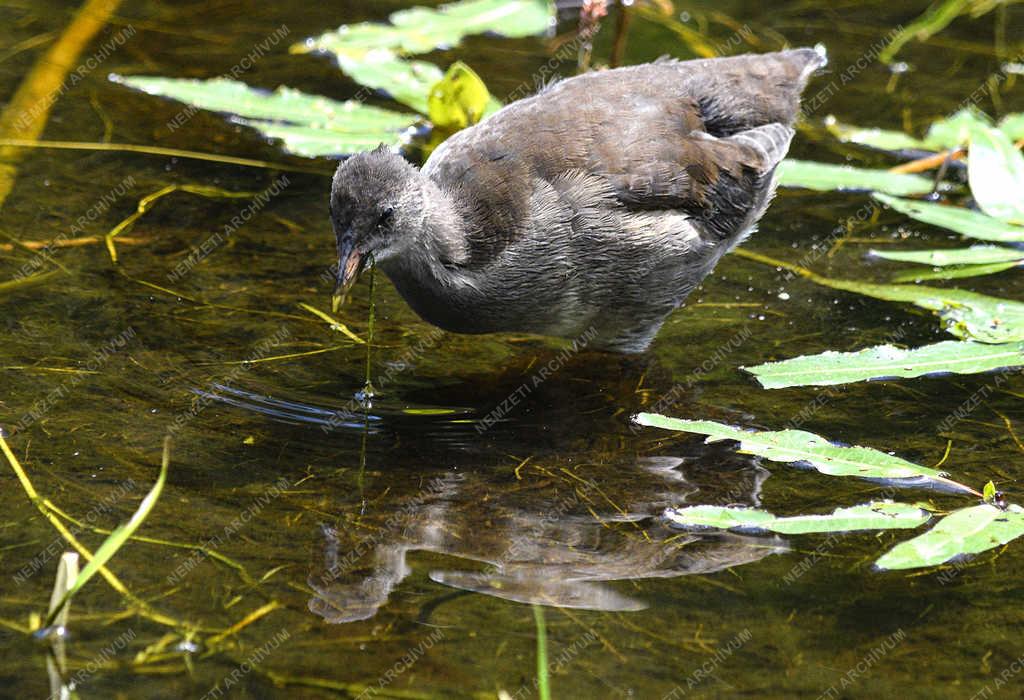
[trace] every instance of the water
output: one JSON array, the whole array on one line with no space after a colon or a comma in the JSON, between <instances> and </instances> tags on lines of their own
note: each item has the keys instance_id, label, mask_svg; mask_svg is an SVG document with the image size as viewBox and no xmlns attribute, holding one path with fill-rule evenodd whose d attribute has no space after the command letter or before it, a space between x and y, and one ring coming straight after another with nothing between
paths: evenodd
<instances>
[{"instance_id":1,"label":"water","mask_svg":"<svg viewBox=\"0 0 1024 700\"><path fill-rule=\"evenodd\" d=\"M734 256L727 257L641 359L565 353L563 344L531 337L450 335L421 323L383 278L378 276L372 402L364 401L365 349L296 305L327 306L331 286L320 275L332 261L327 176L288 171L286 188L204 259L179 275L183 261L251 202L172 193L136 224L114 267L102 245L58 250L53 257L70 272L1 298L0 418L38 491L86 525L109 528L128 517L156 477L164 434L174 434L170 481L140 536L215 549L229 561L179 547L134 541L117 554L110 568L155 610L198 630L165 638L168 628L138 615L118 616L125 603L98 577L74 598L65 646L81 697L324 697L370 689L385 697L535 697L535 626L529 601L558 603L545 609L554 697L970 697L986 689L1017 694L1020 546L1012 545L945 573L879 574L869 564L904 535L703 538L666 530L657 517L666 507L697 503L758 505L778 513L822 512L876 498L886 487L782 467L691 437L630 428L628 416L667 397L667 414L775 429L794 424L840 441L879 447L923 464L937 463L953 440L945 468L972 486L992 479L1015 500L1022 418L1020 376L945 377L817 389L761 390L737 367L824 349L857 349L900 333L913 346L945 337L928 313L818 287ZM346 21L383 18L398 3L322 3L299 9L242 0L225 4L127 2L97 44L129 25L137 34L56 102L44 138L155 144L308 166L215 115L199 112L171 133L165 126L182 108L106 82L108 72L210 77L226 72L255 44L284 24L295 41ZM835 85L812 116L886 127L922 126L953 109L1000 65L992 53L996 16L958 20L932 44L909 44L900 55L913 66L886 94L889 70L862 58L890 29L923 11L916 3L777 3L766 9L730 2L677 6L713 43L733 52L821 42L829 47L833 72L811 84L810 97ZM35 150L27 154L3 211L2 234L24 241L50 240L91 210L81 235L101 235L135 209L138 199L169 184L201 184L254 193L270 188L282 172L129 153ZM1 618L25 626L29 613L44 613L62 544L9 473L0 497ZM747 248L796 262L866 204L864 195L781 193ZM938 246L951 238L886 213L810 263L820 273L883 280L894 265L862 257L868 248L910 238ZM543 41L472 37L461 48L427 56L438 63L463 58L502 96L530 78L549 56ZM286 55L282 44L241 76L252 85L290 86L343 99L359 90L323 59ZM44 698L49 692L43 651L31 637L0 627L0 695ZM63 28L73 3L4 5L3 46ZM626 54L630 63L689 52L666 28L636 19ZM833 161L854 152L812 130L797 137L794 156ZM11 95L40 49L27 49L0 60L2 91ZM1012 272L965 282L972 289L1021 299L1024 285ZM1024 109L1021 86L1009 82L979 104L990 113ZM340 318L365 337L369 302L364 280ZM10 279L33 255L18 248L0 250L0 280ZM279 606L217 643L209 638L275 601ZM956 498L917 490L900 495L954 508ZM1021 9L1007 13L1007 40L1020 48ZM962 421L945 420L976 393L984 400ZM104 536L82 529L81 540L95 548ZM594 55L608 56L607 32Z\"/></svg>"}]
</instances>

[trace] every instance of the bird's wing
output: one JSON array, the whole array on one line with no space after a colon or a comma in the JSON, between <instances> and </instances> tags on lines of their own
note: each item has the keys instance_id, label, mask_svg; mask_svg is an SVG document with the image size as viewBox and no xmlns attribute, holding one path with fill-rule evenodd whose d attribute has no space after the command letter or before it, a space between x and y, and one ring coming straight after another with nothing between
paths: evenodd
<instances>
[{"instance_id":1,"label":"bird's wing","mask_svg":"<svg viewBox=\"0 0 1024 700\"><path fill-rule=\"evenodd\" d=\"M619 206L640 210L677 210L687 213L710 235L726 238L743 229L764 203L770 188L771 174L788 149L801 92L810 73L824 61L813 49L804 49L773 54L687 62L665 61L628 68L591 73L555 83L534 97L512 104L478 125L455 135L439 148L425 166L423 171L454 193L473 223L470 235L475 259L486 261L519 236L531 222L530 200L537 189L570 173L583 172L603 180Z\"/></svg>"}]
</instances>

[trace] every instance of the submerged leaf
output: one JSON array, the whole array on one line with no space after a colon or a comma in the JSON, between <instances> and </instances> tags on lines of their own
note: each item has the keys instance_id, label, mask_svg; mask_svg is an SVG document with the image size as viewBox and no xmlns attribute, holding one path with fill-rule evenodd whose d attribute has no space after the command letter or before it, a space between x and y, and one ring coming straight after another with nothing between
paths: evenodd
<instances>
[{"instance_id":1,"label":"submerged leaf","mask_svg":"<svg viewBox=\"0 0 1024 700\"><path fill-rule=\"evenodd\" d=\"M893 251L873 250L869 251L873 256L894 261L916 263L939 267L959 265L974 265L1024 260L1024 251L1000 246L973 246L965 249L939 249L908 251Z\"/></svg>"},{"instance_id":2,"label":"submerged leaf","mask_svg":"<svg viewBox=\"0 0 1024 700\"><path fill-rule=\"evenodd\" d=\"M972 134L968 162L968 175L971 192L981 209L991 216L1001 220L1024 225L1024 156L1003 131L991 127L975 128Z\"/></svg>"},{"instance_id":3,"label":"submerged leaf","mask_svg":"<svg viewBox=\"0 0 1024 700\"><path fill-rule=\"evenodd\" d=\"M876 566L881 569L896 570L938 565L949 561L959 556L976 554L1010 542L1024 534L1024 509L1012 504L1006 511L987 503L955 511L941 520L929 531L908 541L900 543L876 561Z\"/></svg>"},{"instance_id":4,"label":"submerged leaf","mask_svg":"<svg viewBox=\"0 0 1024 700\"><path fill-rule=\"evenodd\" d=\"M877 191L900 195L923 194L931 192L933 187L932 181L918 175L895 173L884 170L857 168L851 166L787 159L780 164L778 170L779 184L783 186L798 187L819 191L842 190Z\"/></svg>"},{"instance_id":5,"label":"submerged leaf","mask_svg":"<svg viewBox=\"0 0 1024 700\"><path fill-rule=\"evenodd\" d=\"M919 527L930 519L930 514L916 506L888 501L881 501L845 508L838 508L830 514L778 517L766 511L749 508L723 507L706 505L666 510L665 517L675 526L694 529L709 528L743 530L761 530L791 535L821 533L830 533L865 530L906 529Z\"/></svg>"},{"instance_id":6,"label":"submerged leaf","mask_svg":"<svg viewBox=\"0 0 1024 700\"><path fill-rule=\"evenodd\" d=\"M974 0L939 0L930 5L925 12L907 25L900 25L894 35L878 55L879 60L884 63L890 63L895 56L904 45L913 39L920 41L924 41L948 26L956 18L969 10Z\"/></svg>"},{"instance_id":7,"label":"submerged leaf","mask_svg":"<svg viewBox=\"0 0 1024 700\"><path fill-rule=\"evenodd\" d=\"M1024 342L995 345L965 341L945 341L912 349L903 349L888 345L877 346L854 352L828 352L742 368L755 376L765 389L774 389L809 385L824 386L897 377L909 378L938 373L974 374L1009 367L1024 365Z\"/></svg>"},{"instance_id":8,"label":"submerged leaf","mask_svg":"<svg viewBox=\"0 0 1024 700\"><path fill-rule=\"evenodd\" d=\"M238 122L255 128L268 137L283 139L286 150L307 157L350 153L371 148L381 143L392 145L400 144L402 133L419 120L415 115L399 113L364 104L354 100L341 102L283 87L271 92L255 89L236 81L219 78L206 81L142 76L112 76L111 80L148 93L174 99L199 108L236 115Z\"/></svg>"},{"instance_id":9,"label":"submerged leaf","mask_svg":"<svg viewBox=\"0 0 1024 700\"><path fill-rule=\"evenodd\" d=\"M1024 227L1010 224L982 213L958 207L898 198L875 192L873 196L893 209L919 221L952 230L963 235L982 240L996 242L1024 242Z\"/></svg>"},{"instance_id":10,"label":"submerged leaf","mask_svg":"<svg viewBox=\"0 0 1024 700\"><path fill-rule=\"evenodd\" d=\"M839 446L820 436L799 430L765 431L750 431L710 421L676 419L657 414L642 413L633 418L637 424L671 430L707 435L707 442L726 440L738 440L740 451L758 455L778 462L807 464L825 475L850 476L900 482L904 485L931 485L966 493L974 493L973 489L947 479L942 472L916 464L871 448L856 446Z\"/></svg>"},{"instance_id":11,"label":"submerged leaf","mask_svg":"<svg viewBox=\"0 0 1024 700\"><path fill-rule=\"evenodd\" d=\"M463 37L474 34L493 33L508 37L526 37L546 32L553 26L554 18L553 6L546 0L463 0L434 8L414 7L393 13L389 17L391 24L367 22L343 26L291 47L293 51L323 51L336 54L352 49L370 49L389 48L404 54L426 53L438 48L451 48L458 44Z\"/></svg>"}]
</instances>

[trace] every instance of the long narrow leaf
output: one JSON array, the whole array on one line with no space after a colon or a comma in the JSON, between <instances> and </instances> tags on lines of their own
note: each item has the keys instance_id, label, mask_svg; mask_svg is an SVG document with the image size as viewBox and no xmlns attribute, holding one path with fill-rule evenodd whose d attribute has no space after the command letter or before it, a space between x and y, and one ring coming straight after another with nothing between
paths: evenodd
<instances>
[{"instance_id":1,"label":"long narrow leaf","mask_svg":"<svg viewBox=\"0 0 1024 700\"><path fill-rule=\"evenodd\" d=\"M917 175L894 173L884 170L874 170L842 165L787 159L780 164L778 170L779 184L783 186L798 187L820 191L843 190L868 191L877 191L900 195L926 194L932 190L932 181Z\"/></svg>"},{"instance_id":2,"label":"long narrow leaf","mask_svg":"<svg viewBox=\"0 0 1024 700\"><path fill-rule=\"evenodd\" d=\"M982 213L958 207L892 197L881 193L874 193L874 197L894 209L918 221L949 229L968 237L986 241L1007 243L1012 242L1024 242L1024 227L1010 224Z\"/></svg>"},{"instance_id":3,"label":"long narrow leaf","mask_svg":"<svg viewBox=\"0 0 1024 700\"><path fill-rule=\"evenodd\" d=\"M955 249L940 249L905 251L893 251L871 250L869 254L883 259L901 262L909 262L939 267L962 265L972 265L1019 261L1024 260L1024 251L1000 246L974 246L969 248Z\"/></svg>"},{"instance_id":4,"label":"long narrow leaf","mask_svg":"<svg viewBox=\"0 0 1024 700\"><path fill-rule=\"evenodd\" d=\"M746 531L766 531L794 535L798 534L831 533L864 530L906 529L918 527L931 519L929 513L915 506L887 501L880 501L847 508L839 508L829 514L779 517L766 511L748 508L724 507L705 505L666 510L665 518L675 526L691 529L713 528Z\"/></svg>"},{"instance_id":5,"label":"long narrow leaf","mask_svg":"<svg viewBox=\"0 0 1024 700\"><path fill-rule=\"evenodd\" d=\"M740 451L758 455L779 462L805 464L824 474L838 476L850 476L884 480L907 486L930 485L960 492L980 495L971 488L948 479L942 472L916 464L875 449L858 446L843 446L834 444L822 437L808 432L796 430L770 431L751 431L710 421L676 419L656 414L642 413L633 418L637 424L672 430L706 435L708 443L723 440L734 440L738 442Z\"/></svg>"},{"instance_id":6,"label":"long narrow leaf","mask_svg":"<svg viewBox=\"0 0 1024 700\"><path fill-rule=\"evenodd\" d=\"M877 346L854 352L838 352L832 351L742 368L755 376L766 389L776 389L797 386L824 386L897 377L908 378L942 373L971 374L985 372L1007 367L1024 366L1024 342L1001 344L988 344L965 341L945 341L912 349L903 349L888 345Z\"/></svg>"},{"instance_id":7,"label":"long narrow leaf","mask_svg":"<svg viewBox=\"0 0 1024 700\"><path fill-rule=\"evenodd\" d=\"M166 438L164 443L162 461L158 477L155 484L139 505L136 511L127 522L115 528L95 552L92 559L79 573L56 606L52 606L45 625L50 625L70 599L79 590L115 555L147 518L162 493L166 479L170 458L170 438Z\"/></svg>"},{"instance_id":8,"label":"long narrow leaf","mask_svg":"<svg viewBox=\"0 0 1024 700\"><path fill-rule=\"evenodd\" d=\"M933 280L945 280L960 279L995 274L1021 266L1021 261L1013 261L1013 262L967 265L937 269L931 268L921 268L898 274L893 276L892 281L898 283Z\"/></svg>"}]
</instances>

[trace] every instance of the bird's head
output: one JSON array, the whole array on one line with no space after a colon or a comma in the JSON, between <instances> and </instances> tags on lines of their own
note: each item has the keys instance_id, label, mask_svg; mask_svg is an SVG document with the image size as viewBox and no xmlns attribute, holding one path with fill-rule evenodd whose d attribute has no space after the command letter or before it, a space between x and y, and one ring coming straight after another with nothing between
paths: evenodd
<instances>
[{"instance_id":1,"label":"bird's head","mask_svg":"<svg viewBox=\"0 0 1024 700\"><path fill-rule=\"evenodd\" d=\"M330 216L336 238L338 257L338 269L332 307L336 311L368 262L384 260L399 253L415 241L415 232L423 225L423 197L420 172L398 154L381 145L377 149L352 156L339 164L333 179L330 201Z\"/></svg>"}]
</instances>

